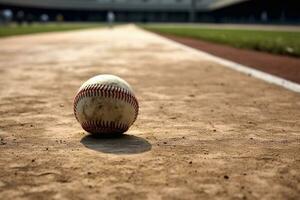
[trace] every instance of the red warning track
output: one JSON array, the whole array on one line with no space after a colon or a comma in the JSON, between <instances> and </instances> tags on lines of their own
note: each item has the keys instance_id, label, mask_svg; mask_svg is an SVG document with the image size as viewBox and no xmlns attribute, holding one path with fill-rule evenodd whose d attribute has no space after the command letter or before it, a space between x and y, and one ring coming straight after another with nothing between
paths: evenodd
<instances>
[{"instance_id":1,"label":"red warning track","mask_svg":"<svg viewBox=\"0 0 300 200\"><path fill-rule=\"evenodd\" d=\"M185 45L192 47L226 59L254 68L280 77L291 81L296 83L300 83L300 60L299 58L277 55L249 50L236 48L225 45L208 42L196 39L187 38L170 35L162 34L163 36Z\"/></svg>"}]
</instances>

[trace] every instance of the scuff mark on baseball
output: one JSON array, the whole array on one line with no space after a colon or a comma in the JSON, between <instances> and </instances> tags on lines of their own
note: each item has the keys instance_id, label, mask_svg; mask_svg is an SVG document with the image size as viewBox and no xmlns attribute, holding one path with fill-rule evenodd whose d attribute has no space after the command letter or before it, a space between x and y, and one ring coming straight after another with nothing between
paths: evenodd
<instances>
[{"instance_id":1,"label":"scuff mark on baseball","mask_svg":"<svg viewBox=\"0 0 300 200\"><path fill-rule=\"evenodd\" d=\"M126 132L135 121L137 117L139 109L138 102L130 85L124 80L117 76L105 74L106 75L99 75L91 78L84 83L79 89L74 99L74 114L77 120L81 125L84 130L92 134L100 135L103 134L120 134Z\"/></svg>"}]
</instances>

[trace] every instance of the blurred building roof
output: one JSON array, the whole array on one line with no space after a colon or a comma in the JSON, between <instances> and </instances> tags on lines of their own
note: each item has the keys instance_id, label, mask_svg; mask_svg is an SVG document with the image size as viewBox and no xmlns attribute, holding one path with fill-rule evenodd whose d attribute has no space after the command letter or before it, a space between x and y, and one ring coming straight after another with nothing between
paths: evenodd
<instances>
[{"instance_id":1,"label":"blurred building roof","mask_svg":"<svg viewBox=\"0 0 300 200\"><path fill-rule=\"evenodd\" d=\"M118 10L171 10L169 11L175 10L179 11L190 10L191 0L0 0L0 4L4 4L8 5L17 6L36 7L41 8L67 9L86 10L86 9L101 10L113 9ZM197 10L206 11L212 10L224 7L241 2L248 0L196 0L197 3L196 8Z\"/></svg>"}]
</instances>

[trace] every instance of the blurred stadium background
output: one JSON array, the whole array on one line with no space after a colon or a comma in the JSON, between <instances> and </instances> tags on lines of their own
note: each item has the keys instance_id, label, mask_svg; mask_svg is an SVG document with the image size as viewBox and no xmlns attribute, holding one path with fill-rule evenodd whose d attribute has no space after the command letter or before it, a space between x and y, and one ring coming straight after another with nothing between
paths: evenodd
<instances>
[{"instance_id":1,"label":"blurred stadium background","mask_svg":"<svg viewBox=\"0 0 300 200\"><path fill-rule=\"evenodd\" d=\"M115 12L115 21L120 22L201 22L224 23L261 23L284 24L299 24L300 20L300 1L292 0L196 0L0 0L1 21L4 23L8 21L26 22L45 21L92 21L97 22L106 21L108 12Z\"/></svg>"}]
</instances>

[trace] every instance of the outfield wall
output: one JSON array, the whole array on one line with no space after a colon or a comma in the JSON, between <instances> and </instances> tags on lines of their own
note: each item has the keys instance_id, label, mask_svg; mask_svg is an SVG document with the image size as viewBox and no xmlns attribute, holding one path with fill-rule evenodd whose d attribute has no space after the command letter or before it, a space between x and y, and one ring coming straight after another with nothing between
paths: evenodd
<instances>
[{"instance_id":1,"label":"outfield wall","mask_svg":"<svg viewBox=\"0 0 300 200\"><path fill-rule=\"evenodd\" d=\"M116 15L116 21L121 22L187 22L191 21L198 22L227 23L271 23L294 24L300 24L300 1L288 0L219 0L205 0L197 1L193 10L193 15L191 18L191 10L190 6L191 0L167 0L163 1L153 0L116 0L112 1L106 0L99 1L93 0L47 0L43 1L37 0L0 0L0 10L10 8L15 13L21 10L25 12L24 20L30 19L36 21L44 13L49 15L51 21L55 21L58 14L64 15L64 21L105 21L108 12L113 10Z\"/></svg>"},{"instance_id":2,"label":"outfield wall","mask_svg":"<svg viewBox=\"0 0 300 200\"><path fill-rule=\"evenodd\" d=\"M160 11L158 10L167 11L189 11L192 4L197 11L203 11L216 9L224 7L241 2L248 1L246 0L0 0L0 3L7 5L16 6L31 7L53 9L78 10L96 10L100 11L113 9L117 11L133 11L137 12L146 11Z\"/></svg>"}]
</instances>

